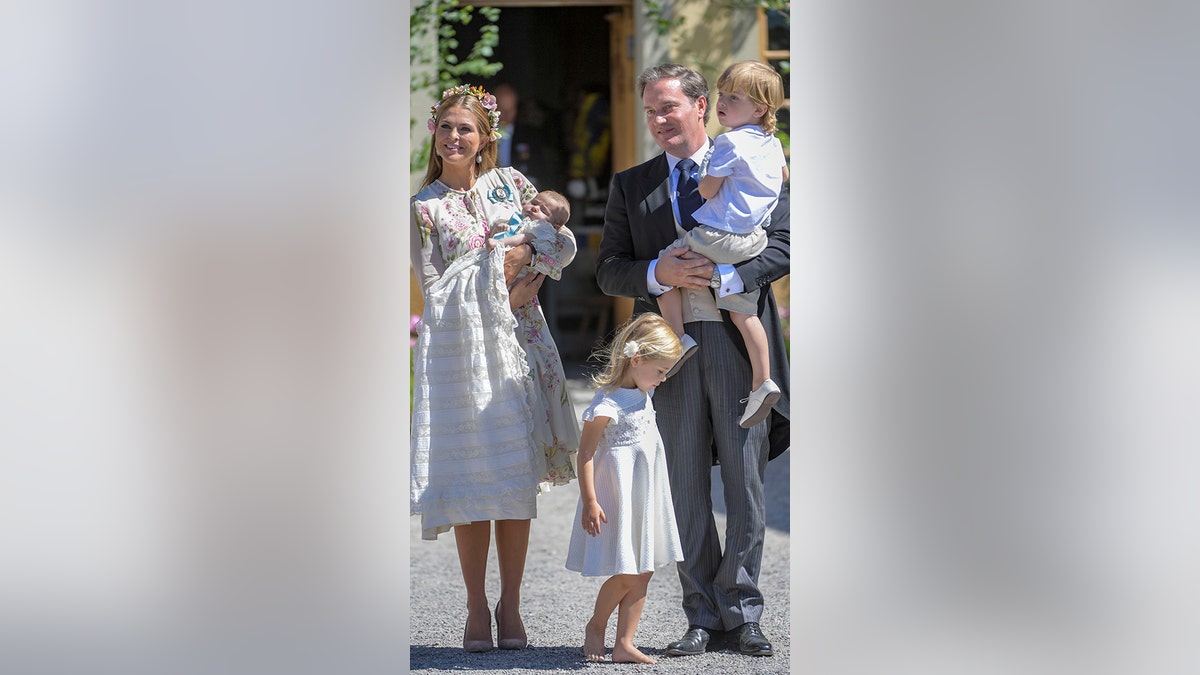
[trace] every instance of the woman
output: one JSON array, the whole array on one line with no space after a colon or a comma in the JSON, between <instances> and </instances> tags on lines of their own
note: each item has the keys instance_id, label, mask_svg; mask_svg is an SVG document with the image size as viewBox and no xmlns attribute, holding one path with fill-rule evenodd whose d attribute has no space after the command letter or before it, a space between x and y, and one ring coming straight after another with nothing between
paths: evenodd
<instances>
[{"instance_id":1,"label":"woman","mask_svg":"<svg viewBox=\"0 0 1200 675\"><path fill-rule=\"evenodd\" d=\"M566 393L562 365L535 296L546 274L556 279L577 251L573 235L563 227L551 251L536 250L529 244L509 249L502 246L489 253L485 243L491 222L506 221L538 192L517 170L496 167L499 115L494 98L480 87L461 86L445 91L429 122L433 145L421 191L413 197L412 255L426 304L415 360L412 432L412 512L421 514L423 539L433 539L453 527L467 594L468 615L462 644L467 651L492 650L491 615L484 587L492 521L494 520L502 590L495 611L499 647L519 650L528 644L519 613L520 589L539 485L564 484L574 478L571 457L578 447L579 428ZM526 264L538 271L507 288Z\"/></svg>"}]
</instances>

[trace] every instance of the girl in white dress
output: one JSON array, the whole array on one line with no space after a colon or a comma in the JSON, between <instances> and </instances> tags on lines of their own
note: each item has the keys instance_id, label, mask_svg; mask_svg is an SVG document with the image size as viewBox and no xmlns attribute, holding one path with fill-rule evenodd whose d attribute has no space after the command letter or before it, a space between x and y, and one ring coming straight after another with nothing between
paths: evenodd
<instances>
[{"instance_id":1,"label":"girl in white dress","mask_svg":"<svg viewBox=\"0 0 1200 675\"><path fill-rule=\"evenodd\" d=\"M612 654L613 662L655 663L632 644L643 608L648 584L655 568L683 560L673 509L663 444L658 431L651 396L681 354L680 342L668 323L657 314L645 313L622 327L607 350L607 368L593 379L599 390L583 415L584 423L578 458L580 497L566 567L587 576L611 576L599 590L592 616L585 629L584 654L589 661L605 660L605 634L610 615L618 609L616 638Z\"/></svg>"}]
</instances>

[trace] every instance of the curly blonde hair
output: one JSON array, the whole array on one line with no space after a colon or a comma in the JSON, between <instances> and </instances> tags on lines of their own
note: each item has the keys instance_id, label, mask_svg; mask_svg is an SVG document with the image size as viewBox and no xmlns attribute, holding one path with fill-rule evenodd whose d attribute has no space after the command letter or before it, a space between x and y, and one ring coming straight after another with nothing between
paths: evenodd
<instances>
[{"instance_id":1,"label":"curly blonde hair","mask_svg":"<svg viewBox=\"0 0 1200 675\"><path fill-rule=\"evenodd\" d=\"M759 125L766 134L773 134L776 130L776 112L784 102L784 90L782 78L772 67L757 61L742 61L729 66L717 80L717 88L719 92L730 92L740 89L744 90L747 96L754 104L763 106L767 109Z\"/></svg>"},{"instance_id":2,"label":"curly blonde hair","mask_svg":"<svg viewBox=\"0 0 1200 675\"><path fill-rule=\"evenodd\" d=\"M597 388L614 388L626 378L630 365L630 360L635 356L653 360L677 360L681 354L682 349L678 338L665 319L655 313L643 313L618 328L615 336L610 343L594 354L599 357L606 363L605 368L591 378Z\"/></svg>"}]
</instances>

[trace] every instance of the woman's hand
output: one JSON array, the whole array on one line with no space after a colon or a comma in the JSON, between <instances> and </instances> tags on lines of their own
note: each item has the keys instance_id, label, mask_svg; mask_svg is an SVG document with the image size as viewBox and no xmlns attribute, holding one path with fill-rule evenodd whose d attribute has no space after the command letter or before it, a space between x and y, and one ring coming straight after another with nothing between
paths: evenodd
<instances>
[{"instance_id":1,"label":"woman's hand","mask_svg":"<svg viewBox=\"0 0 1200 675\"><path fill-rule=\"evenodd\" d=\"M526 277L517 281L509 291L510 303L510 308L514 310L532 302L536 296L545 278L545 274L533 273Z\"/></svg>"},{"instance_id":2,"label":"woman's hand","mask_svg":"<svg viewBox=\"0 0 1200 675\"><path fill-rule=\"evenodd\" d=\"M592 536L597 536L601 530L601 523L607 523L607 519L603 510L595 499L584 503L582 511L581 525L586 533Z\"/></svg>"},{"instance_id":3,"label":"woman's hand","mask_svg":"<svg viewBox=\"0 0 1200 675\"><path fill-rule=\"evenodd\" d=\"M505 252L504 268L506 284L512 284L518 273L532 262L532 247L529 245L519 245Z\"/></svg>"}]
</instances>

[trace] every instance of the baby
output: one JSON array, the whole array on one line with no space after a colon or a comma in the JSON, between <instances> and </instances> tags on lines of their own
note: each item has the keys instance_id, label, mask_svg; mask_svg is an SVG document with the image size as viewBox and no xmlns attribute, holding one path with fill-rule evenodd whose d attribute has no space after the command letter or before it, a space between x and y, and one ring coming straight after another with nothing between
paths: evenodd
<instances>
[{"instance_id":1,"label":"baby","mask_svg":"<svg viewBox=\"0 0 1200 675\"><path fill-rule=\"evenodd\" d=\"M501 243L511 248L528 243L536 248L535 240L543 234L552 238L554 234L543 231L539 233L539 223L547 221L554 231L560 230L570 218L570 203L562 194L549 190L538 192L524 207L520 216L516 212L506 221L498 220L492 224L491 233L492 237L488 243L490 249Z\"/></svg>"},{"instance_id":2,"label":"baby","mask_svg":"<svg viewBox=\"0 0 1200 675\"><path fill-rule=\"evenodd\" d=\"M530 245L535 260L539 251L546 252L556 250L556 233L564 227L570 216L570 205L566 197L557 192L546 190L538 193L524 206L521 213L513 213L508 220L498 220L492 223L490 234L487 244L489 251L502 244L508 247ZM530 273L529 267L520 271L514 281L524 278Z\"/></svg>"}]
</instances>

